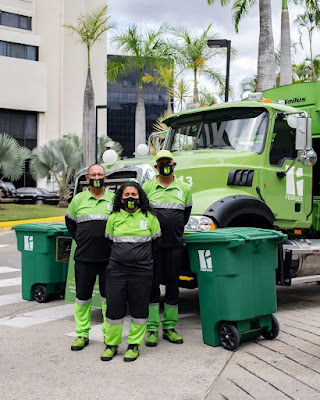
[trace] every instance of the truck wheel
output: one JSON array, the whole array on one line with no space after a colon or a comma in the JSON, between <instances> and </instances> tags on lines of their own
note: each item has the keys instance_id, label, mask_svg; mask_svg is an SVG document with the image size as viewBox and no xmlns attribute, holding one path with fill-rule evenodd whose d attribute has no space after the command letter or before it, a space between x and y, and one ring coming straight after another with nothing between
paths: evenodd
<instances>
[{"instance_id":1,"label":"truck wheel","mask_svg":"<svg viewBox=\"0 0 320 400\"><path fill-rule=\"evenodd\" d=\"M43 205L44 203L45 202L41 199L36 199L35 202L36 205Z\"/></svg>"},{"instance_id":2,"label":"truck wheel","mask_svg":"<svg viewBox=\"0 0 320 400\"><path fill-rule=\"evenodd\" d=\"M240 341L240 337L237 328L232 324L226 323L222 323L219 328L219 335L220 341L223 347L228 350L232 351L236 349L239 345Z\"/></svg>"},{"instance_id":3,"label":"truck wheel","mask_svg":"<svg viewBox=\"0 0 320 400\"><path fill-rule=\"evenodd\" d=\"M36 301L40 303L44 303L47 302L48 298L48 292L45 286L43 285L36 285L34 288L34 297Z\"/></svg>"},{"instance_id":4,"label":"truck wheel","mask_svg":"<svg viewBox=\"0 0 320 400\"><path fill-rule=\"evenodd\" d=\"M262 335L265 339L272 340L276 338L278 336L280 329L279 323L275 316L271 315L272 327L270 331L266 331L262 332Z\"/></svg>"}]
</instances>

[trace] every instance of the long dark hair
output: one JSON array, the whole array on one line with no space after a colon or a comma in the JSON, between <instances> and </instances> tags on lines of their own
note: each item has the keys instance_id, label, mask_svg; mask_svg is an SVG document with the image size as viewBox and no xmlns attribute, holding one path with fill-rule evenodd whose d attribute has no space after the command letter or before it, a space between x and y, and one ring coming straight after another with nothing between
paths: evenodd
<instances>
[{"instance_id":1,"label":"long dark hair","mask_svg":"<svg viewBox=\"0 0 320 400\"><path fill-rule=\"evenodd\" d=\"M148 212L155 214L154 210L150 204L146 194L139 184L133 181L130 181L123 183L117 191L116 191L114 200L113 204L113 208L112 212L119 212L122 207L123 209L123 204L121 201L123 192L126 187L134 187L137 189L139 196L139 207L143 213L147 216Z\"/></svg>"}]
</instances>

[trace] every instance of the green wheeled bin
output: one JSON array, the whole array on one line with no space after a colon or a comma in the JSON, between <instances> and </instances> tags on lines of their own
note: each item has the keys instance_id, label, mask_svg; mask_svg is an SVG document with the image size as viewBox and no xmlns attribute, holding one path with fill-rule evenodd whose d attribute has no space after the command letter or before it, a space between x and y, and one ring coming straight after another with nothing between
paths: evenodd
<instances>
[{"instance_id":1,"label":"green wheeled bin","mask_svg":"<svg viewBox=\"0 0 320 400\"><path fill-rule=\"evenodd\" d=\"M48 301L50 295L54 293L59 294L64 294L67 273L68 259L66 255L71 245L71 238L66 237L69 235L66 226L62 223L29 223L15 226L11 229L15 230L17 239L17 247L22 255L22 298L26 300L35 300L41 303ZM59 239L61 243L58 246Z\"/></svg>"},{"instance_id":2,"label":"green wheeled bin","mask_svg":"<svg viewBox=\"0 0 320 400\"><path fill-rule=\"evenodd\" d=\"M268 339L274 339L279 334L279 325L277 319L271 314L277 311L276 288L276 270L278 262L278 243L285 239L286 235L277 231L255 228L222 228L212 231L195 233L186 235L184 239L189 253L191 270L197 274L203 339L204 343L214 346L220 345L229 350L235 350L241 341L256 339L261 335Z\"/></svg>"}]
</instances>

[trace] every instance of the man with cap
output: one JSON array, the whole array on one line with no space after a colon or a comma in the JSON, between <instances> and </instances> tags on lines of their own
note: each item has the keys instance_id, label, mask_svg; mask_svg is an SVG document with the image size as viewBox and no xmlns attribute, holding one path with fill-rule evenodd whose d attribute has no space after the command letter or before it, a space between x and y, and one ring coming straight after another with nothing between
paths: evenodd
<instances>
[{"instance_id":1,"label":"man with cap","mask_svg":"<svg viewBox=\"0 0 320 400\"><path fill-rule=\"evenodd\" d=\"M151 204L156 211L157 218L159 219L162 235L154 249L153 260L154 258L154 266L153 281L149 306L149 317L147 327L147 336L145 342L148 347L155 347L158 343L158 333L160 322L159 311L160 289L160 283L164 283L166 287L164 301L164 309L162 321L163 333L163 339L167 340L172 343L179 344L183 343L183 339L175 330L175 326L178 321L179 274L184 258L183 235L184 227L187 223L191 212L192 204L192 197L190 187L176 178L173 173L176 166L172 153L166 150L161 150L156 155L156 163L155 168L159 174L151 180L146 182L143 186Z\"/></svg>"},{"instance_id":2,"label":"man with cap","mask_svg":"<svg viewBox=\"0 0 320 400\"><path fill-rule=\"evenodd\" d=\"M105 237L106 222L112 210L114 196L110 191L105 188L106 176L104 168L98 164L93 164L88 169L86 177L89 184L88 189L76 195L72 200L67 210L65 217L66 225L69 232L77 245L74 257L75 263L75 274L76 294L74 315L76 324L77 339L72 343L71 350L75 351L83 349L89 342L89 331L91 327L91 303L93 290L97 275L99 276L99 286L102 302L102 310L104 322L102 330L105 331L106 321L105 269L109 259L110 253L110 245Z\"/></svg>"}]
</instances>

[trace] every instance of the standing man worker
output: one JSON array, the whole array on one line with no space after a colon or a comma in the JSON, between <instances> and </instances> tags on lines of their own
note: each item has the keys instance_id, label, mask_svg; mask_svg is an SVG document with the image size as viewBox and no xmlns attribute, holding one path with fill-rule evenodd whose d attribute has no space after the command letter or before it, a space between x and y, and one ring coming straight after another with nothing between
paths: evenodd
<instances>
[{"instance_id":1,"label":"standing man worker","mask_svg":"<svg viewBox=\"0 0 320 400\"><path fill-rule=\"evenodd\" d=\"M172 343L179 344L183 343L183 339L175 330L175 326L178 321L179 274L184 258L185 249L182 242L184 227L187 223L191 212L192 204L192 197L190 187L186 184L178 180L173 174L176 164L173 159L172 153L166 150L161 150L156 155L156 163L155 168L160 174L144 184L143 188L147 195L151 204L156 211L157 218L159 219L162 235L159 239L154 251L154 270L149 309L149 317L147 327L147 337L145 342L148 347L155 347L158 343L158 333L160 322L159 311L160 289L160 283L164 283L166 287L164 302L164 310L163 317L161 322L163 327L163 339L170 341Z\"/></svg>"},{"instance_id":2,"label":"standing man worker","mask_svg":"<svg viewBox=\"0 0 320 400\"><path fill-rule=\"evenodd\" d=\"M77 245L74 257L75 263L75 274L76 294L74 315L76 324L77 339L72 343L71 350L82 350L89 342L89 331L91 328L91 303L93 290L97 274L99 277L99 286L102 302L102 310L104 323L102 329L104 334L106 323L105 319L106 309L105 278L105 269L109 259L110 253L110 246L105 236L106 222L112 210L114 195L104 187L107 178L104 168L98 164L94 164L89 167L86 177L89 184L89 188L76 195L71 202L67 210L65 217L66 225L69 232Z\"/></svg>"}]
</instances>

